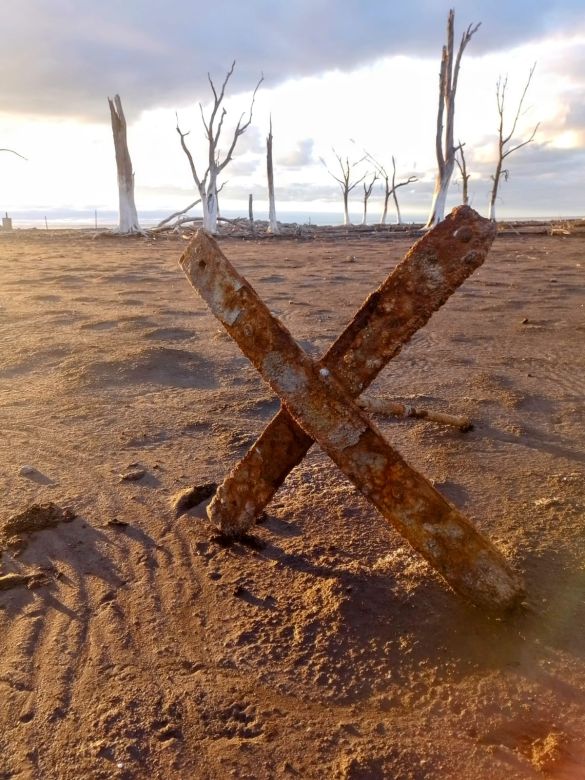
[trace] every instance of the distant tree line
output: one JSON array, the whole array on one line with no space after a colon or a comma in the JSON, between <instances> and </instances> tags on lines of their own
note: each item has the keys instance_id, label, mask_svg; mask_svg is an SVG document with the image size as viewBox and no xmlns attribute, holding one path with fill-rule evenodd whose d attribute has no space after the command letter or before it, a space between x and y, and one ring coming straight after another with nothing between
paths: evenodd
<instances>
[{"instance_id":1,"label":"distant tree line","mask_svg":"<svg viewBox=\"0 0 585 780\"><path fill-rule=\"evenodd\" d=\"M226 89L236 66L235 60L228 70L219 90L209 73L208 79L212 95L211 111L206 115L200 102L199 106L207 151L205 169L199 169L187 141L190 131L182 131L177 115L176 129L199 197L184 209L163 220L158 228L165 228L170 223L180 225L195 219L184 215L201 202L203 227L211 233L216 233L220 215L218 195L225 184L219 185L219 178L232 160L239 140L251 125L256 95L263 80L261 75L252 93L249 110L239 117L223 157L219 145L227 112L224 103ZM436 124L435 146L437 169L431 205L426 227L431 228L444 218L447 195L455 165L461 174L462 202L468 203L470 174L464 152L465 144L460 141L455 144L455 117L456 97L461 63L464 51L482 23L468 26L455 50L455 14L451 9L448 14L446 40L442 50L439 77L439 99ZM339 186L343 202L344 224L350 225L349 204L350 195L359 184L363 184L363 224L367 223L368 203L378 180L384 185L383 208L379 223L386 224L390 197L393 201L398 225L402 222L397 190L420 180L417 176L408 174L398 178L395 155L391 154L392 172L365 149L362 156L355 160L332 149L336 163L333 167L321 158L321 162ZM505 131L507 77L499 78L496 85L496 101L498 116L498 152L489 201L489 218L495 221L497 198L502 179L507 181L510 169L503 165L510 155L533 141L539 126L535 126L530 136L523 141L516 138L517 127L534 71L532 66L509 130ZM109 100L118 174L120 233L140 232L134 197L134 174L128 148L126 124L120 98L117 94L114 100ZM279 229L276 214L274 179L272 117L266 142L267 179L269 202L269 230L276 234Z\"/></svg>"}]
</instances>

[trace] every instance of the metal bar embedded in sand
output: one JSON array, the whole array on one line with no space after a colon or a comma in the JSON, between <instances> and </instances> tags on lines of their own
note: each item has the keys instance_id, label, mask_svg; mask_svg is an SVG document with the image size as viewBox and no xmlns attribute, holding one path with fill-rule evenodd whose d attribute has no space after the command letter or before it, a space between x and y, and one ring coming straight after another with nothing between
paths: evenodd
<instances>
[{"instance_id":1,"label":"metal bar embedded in sand","mask_svg":"<svg viewBox=\"0 0 585 780\"><path fill-rule=\"evenodd\" d=\"M298 422L356 486L447 581L455 590L479 606L491 609L505 610L515 605L523 598L523 586L496 548L487 540L386 442L327 367L310 359L280 322L270 312L246 280L236 272L213 239L200 230L182 256L180 263L191 283ZM435 268L435 260L426 259L424 280Z\"/></svg>"},{"instance_id":2,"label":"metal bar embedded in sand","mask_svg":"<svg viewBox=\"0 0 585 780\"><path fill-rule=\"evenodd\" d=\"M333 372L351 397L358 397L377 376L380 371L445 302L470 274L484 262L496 234L496 225L466 206L460 206L414 244L405 257L378 289L367 298L353 319L321 360L323 365ZM302 460L312 444L312 440L283 408L275 416L255 443L220 486L208 509L209 516L226 536L237 536L250 528L294 467Z\"/></svg>"}]
</instances>

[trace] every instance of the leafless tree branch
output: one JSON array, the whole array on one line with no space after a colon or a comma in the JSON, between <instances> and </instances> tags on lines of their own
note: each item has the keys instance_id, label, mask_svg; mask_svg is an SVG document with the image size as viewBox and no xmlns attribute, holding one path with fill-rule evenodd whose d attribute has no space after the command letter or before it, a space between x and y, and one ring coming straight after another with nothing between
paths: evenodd
<instances>
[{"instance_id":1,"label":"leafless tree branch","mask_svg":"<svg viewBox=\"0 0 585 780\"><path fill-rule=\"evenodd\" d=\"M19 153L12 149L8 148L0 148L0 152L6 152L11 153L19 157L24 160L28 160L29 159L25 157Z\"/></svg>"},{"instance_id":2,"label":"leafless tree branch","mask_svg":"<svg viewBox=\"0 0 585 780\"><path fill-rule=\"evenodd\" d=\"M339 183L342 192L344 207L344 225L350 224L348 207L349 195L353 189L365 179L367 172L357 179L352 181L353 170L364 161L365 155L357 161L350 162L347 154L344 160L340 154L333 148L332 150L339 164L341 171L341 179L332 172L323 158L320 159L328 173Z\"/></svg>"},{"instance_id":3,"label":"leafless tree branch","mask_svg":"<svg viewBox=\"0 0 585 780\"><path fill-rule=\"evenodd\" d=\"M380 177L384 182L385 186L384 203L381 224L385 224L387 216L389 199L393 197L394 202L397 213L397 222L401 225L401 216L400 209L396 192L399 188L418 181L418 177L414 176L409 176L404 180L400 182L396 182L396 164L395 157L392 155L392 165L393 167L392 174L368 152L366 150L365 156L375 167Z\"/></svg>"},{"instance_id":4,"label":"leafless tree branch","mask_svg":"<svg viewBox=\"0 0 585 780\"><path fill-rule=\"evenodd\" d=\"M156 229L160 229L168 223L169 223L174 219L179 217L183 215L200 203L201 199L199 198L190 204L185 208L179 211L172 214L157 224Z\"/></svg>"},{"instance_id":5,"label":"leafless tree branch","mask_svg":"<svg viewBox=\"0 0 585 780\"><path fill-rule=\"evenodd\" d=\"M226 88L233 74L236 64L234 59L218 91L209 72L208 79L213 97L213 103L208 119L201 103L199 108L207 142L208 166L202 179L199 175L192 154L186 142L187 132L182 132L179 126L178 116L176 129L180 137L181 146L187 158L193 179L200 195L203 207L204 225L211 233L216 231L218 212L218 205L217 196L221 190L217 185L217 180L219 175L231 161L238 140L251 124L257 91L264 79L262 74L253 92L248 115L242 114L237 122L232 139L227 152L222 161L219 149L219 142L227 112L223 104Z\"/></svg>"},{"instance_id":6,"label":"leafless tree branch","mask_svg":"<svg viewBox=\"0 0 585 780\"><path fill-rule=\"evenodd\" d=\"M498 114L498 156L495 171L491 177L493 182L490 198L489 213L490 219L495 220L497 194L501 178L507 181L509 176L509 169L503 169L503 161L516 151L531 143L534 139L540 125L538 122L527 139L506 148L515 135L526 97L536 66L535 62L530 70L515 113L509 132L504 131L505 121L506 94L508 83L508 77L499 77L496 84L496 102Z\"/></svg>"}]
</instances>

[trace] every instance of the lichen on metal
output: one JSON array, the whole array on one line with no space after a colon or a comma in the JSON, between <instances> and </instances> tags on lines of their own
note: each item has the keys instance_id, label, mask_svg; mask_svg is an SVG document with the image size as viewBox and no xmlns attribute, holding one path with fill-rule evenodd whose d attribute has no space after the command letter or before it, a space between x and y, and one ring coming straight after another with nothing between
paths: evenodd
<instances>
[{"instance_id":1,"label":"lichen on metal","mask_svg":"<svg viewBox=\"0 0 585 780\"><path fill-rule=\"evenodd\" d=\"M255 506L271 497L274 473L273 462L287 471L301 459L314 438L353 483L456 590L480 606L505 610L522 599L522 585L498 551L383 439L382 435L350 397L358 393L358 386L370 383L378 369L367 365L377 353L387 360L430 314L449 295L454 279L459 285L462 273L454 273L447 259L444 271L450 286L422 293L433 300L413 323L412 301L408 301L407 314L397 326L401 338L383 335L378 304L388 282L372 295L322 362L314 363L231 265L212 238L201 231L184 252L180 263L190 281L220 320L226 305L241 307L241 314L234 323L224 323L229 333L287 407L273 421L270 436L279 435L273 442L259 440L239 467L244 481L233 482L226 500L237 507L239 521L248 522ZM342 356L352 355L352 375L334 371ZM493 233L481 221L479 234L486 253ZM254 480L267 468L270 479L257 491ZM370 330L380 330L382 344L372 342ZM440 243L433 247L441 260ZM389 279L404 272L400 266ZM291 464L291 447L297 460ZM331 374L321 375L324 366Z\"/></svg>"}]
</instances>

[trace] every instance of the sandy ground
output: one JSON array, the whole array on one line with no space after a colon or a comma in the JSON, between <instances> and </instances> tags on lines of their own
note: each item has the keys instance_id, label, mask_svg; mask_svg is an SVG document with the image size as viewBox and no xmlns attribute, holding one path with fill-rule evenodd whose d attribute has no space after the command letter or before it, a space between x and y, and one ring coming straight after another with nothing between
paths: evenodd
<instances>
[{"instance_id":1,"label":"sandy ground","mask_svg":"<svg viewBox=\"0 0 585 780\"><path fill-rule=\"evenodd\" d=\"M24 537L22 546L2 553L0 575L35 572L38 579L0 591L0 780L95 778L213 779L316 778L345 780L427 778L585 778L585 292L585 238L500 237L487 261L390 365L369 392L439 410L470 414L477 427L467 434L426 422L376 418L389 440L492 539L527 580L528 605L514 617L498 621L461 602L316 448L291 475L256 531L258 546L221 547L200 508L175 521L169 501L180 488L222 479L278 408L278 403L188 285L177 265L184 241L96 239L82 234L31 231L0 235L1 523L36 502L72 508L77 518ZM405 239L349 241L222 242L222 248L306 348L320 354L412 243ZM120 478L137 468L146 474L135 481Z\"/></svg>"}]
</instances>

